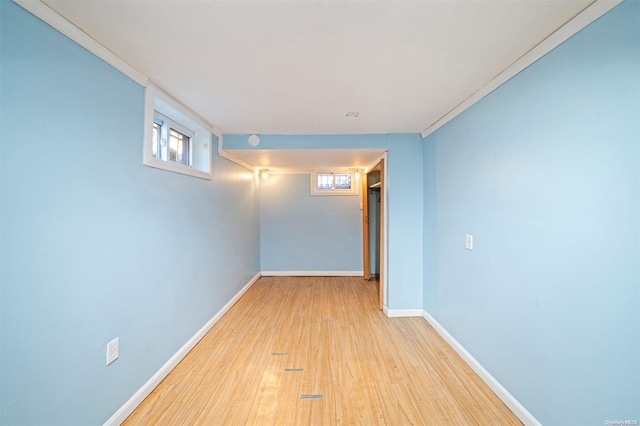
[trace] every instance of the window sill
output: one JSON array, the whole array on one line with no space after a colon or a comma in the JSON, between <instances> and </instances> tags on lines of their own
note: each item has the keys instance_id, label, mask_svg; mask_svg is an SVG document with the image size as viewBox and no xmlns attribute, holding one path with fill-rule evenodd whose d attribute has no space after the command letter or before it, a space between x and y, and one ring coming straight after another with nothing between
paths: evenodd
<instances>
[{"instance_id":1,"label":"window sill","mask_svg":"<svg viewBox=\"0 0 640 426\"><path fill-rule=\"evenodd\" d=\"M149 159L145 158L144 165L150 167L164 170L172 172L195 177L208 180L212 180L212 174L202 171L177 163L172 163L157 159L153 157Z\"/></svg>"}]
</instances>

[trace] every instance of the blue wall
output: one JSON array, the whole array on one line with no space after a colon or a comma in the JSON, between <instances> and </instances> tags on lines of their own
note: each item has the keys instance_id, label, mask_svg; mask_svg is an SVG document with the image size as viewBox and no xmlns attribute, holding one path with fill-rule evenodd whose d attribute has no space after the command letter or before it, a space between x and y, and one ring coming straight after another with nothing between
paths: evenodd
<instances>
[{"instance_id":1,"label":"blue wall","mask_svg":"<svg viewBox=\"0 0 640 426\"><path fill-rule=\"evenodd\" d=\"M640 419L640 270L640 83L640 4L628 0L563 44L425 140L424 154L425 224L425 307L476 359L544 425L603 424L605 420ZM474 251L464 250L466 233L474 234Z\"/></svg>"},{"instance_id":2,"label":"blue wall","mask_svg":"<svg viewBox=\"0 0 640 426\"><path fill-rule=\"evenodd\" d=\"M332 195L311 196L310 191L310 174L276 174L260 182L260 247L262 271L362 271L362 213L360 209L361 195Z\"/></svg>"},{"instance_id":3,"label":"blue wall","mask_svg":"<svg viewBox=\"0 0 640 426\"><path fill-rule=\"evenodd\" d=\"M423 189L424 193L423 202L423 275L424 282L423 301L423 309L431 314L436 313L438 288L437 283L437 216L436 201L437 197L436 170L436 143L430 143L428 139L423 146Z\"/></svg>"},{"instance_id":4,"label":"blue wall","mask_svg":"<svg viewBox=\"0 0 640 426\"><path fill-rule=\"evenodd\" d=\"M89 425L105 422L259 271L259 215L254 175L216 156L213 182L142 166L144 89L8 0L1 2L1 251L1 424ZM120 336L120 359L105 367L106 342Z\"/></svg>"},{"instance_id":5,"label":"blue wall","mask_svg":"<svg viewBox=\"0 0 640 426\"><path fill-rule=\"evenodd\" d=\"M377 134L331 135L260 135L260 141L259 146L254 148L248 144L248 135L240 134L224 134L224 149L251 149L255 150L274 149L385 149L389 148L390 139L397 135Z\"/></svg>"},{"instance_id":6,"label":"blue wall","mask_svg":"<svg viewBox=\"0 0 640 426\"><path fill-rule=\"evenodd\" d=\"M388 224L388 282L389 290L387 303L390 309L422 309L423 289L419 283L423 283L423 244L422 240L423 230L423 204L422 200L423 188L423 165L422 160L423 142L418 134L391 134L387 168L388 182L387 186Z\"/></svg>"}]
</instances>

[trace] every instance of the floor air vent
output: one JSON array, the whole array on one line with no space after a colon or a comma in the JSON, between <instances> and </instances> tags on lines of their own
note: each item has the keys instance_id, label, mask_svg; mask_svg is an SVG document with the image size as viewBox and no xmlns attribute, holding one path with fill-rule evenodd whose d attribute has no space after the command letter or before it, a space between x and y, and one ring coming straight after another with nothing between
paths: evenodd
<instances>
[{"instance_id":1,"label":"floor air vent","mask_svg":"<svg viewBox=\"0 0 640 426\"><path fill-rule=\"evenodd\" d=\"M301 401L302 400L318 400L323 399L323 395L319 394L304 394L300 396Z\"/></svg>"}]
</instances>

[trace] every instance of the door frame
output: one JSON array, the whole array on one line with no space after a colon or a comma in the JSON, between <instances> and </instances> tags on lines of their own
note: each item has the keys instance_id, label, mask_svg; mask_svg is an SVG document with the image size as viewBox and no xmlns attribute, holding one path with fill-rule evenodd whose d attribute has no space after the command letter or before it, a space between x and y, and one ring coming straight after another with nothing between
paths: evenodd
<instances>
[{"instance_id":1,"label":"door frame","mask_svg":"<svg viewBox=\"0 0 640 426\"><path fill-rule=\"evenodd\" d=\"M365 280L371 280L371 263L370 240L369 203L369 189L368 182L369 172L365 171L362 175L362 210L363 232L363 276Z\"/></svg>"},{"instance_id":2,"label":"door frame","mask_svg":"<svg viewBox=\"0 0 640 426\"><path fill-rule=\"evenodd\" d=\"M388 191L387 154L385 151L376 161L366 168L362 178L363 243L363 275L366 280L371 279L371 263L369 243L369 212L368 181L368 174L371 170L380 166L380 176L381 180L380 195L381 204L380 209L380 265L378 305L382 311L387 304L388 282L387 265L388 253L387 222L388 200L387 193Z\"/></svg>"}]
</instances>

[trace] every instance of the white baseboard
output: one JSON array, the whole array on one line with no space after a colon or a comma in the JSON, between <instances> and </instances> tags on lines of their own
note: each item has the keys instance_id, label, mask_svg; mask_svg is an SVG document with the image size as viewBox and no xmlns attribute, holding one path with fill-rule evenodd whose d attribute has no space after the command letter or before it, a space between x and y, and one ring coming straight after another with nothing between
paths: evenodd
<instances>
[{"instance_id":1,"label":"white baseboard","mask_svg":"<svg viewBox=\"0 0 640 426\"><path fill-rule=\"evenodd\" d=\"M240 298L260 277L261 273L258 273L210 320L175 354L114 414L106 421L104 425L120 425L144 400L155 388L177 365L220 319Z\"/></svg>"},{"instance_id":2,"label":"white baseboard","mask_svg":"<svg viewBox=\"0 0 640 426\"><path fill-rule=\"evenodd\" d=\"M263 276L309 276L313 277L318 276L363 276L363 271L262 271L261 274Z\"/></svg>"},{"instance_id":3,"label":"white baseboard","mask_svg":"<svg viewBox=\"0 0 640 426\"><path fill-rule=\"evenodd\" d=\"M391 318L396 317L422 317L424 311L421 309L390 309L384 305L383 310L387 317Z\"/></svg>"},{"instance_id":4,"label":"white baseboard","mask_svg":"<svg viewBox=\"0 0 640 426\"><path fill-rule=\"evenodd\" d=\"M476 359L427 312L423 310L422 316L444 339L478 375L492 390L511 410L526 426L541 426L541 423L504 388Z\"/></svg>"}]
</instances>

